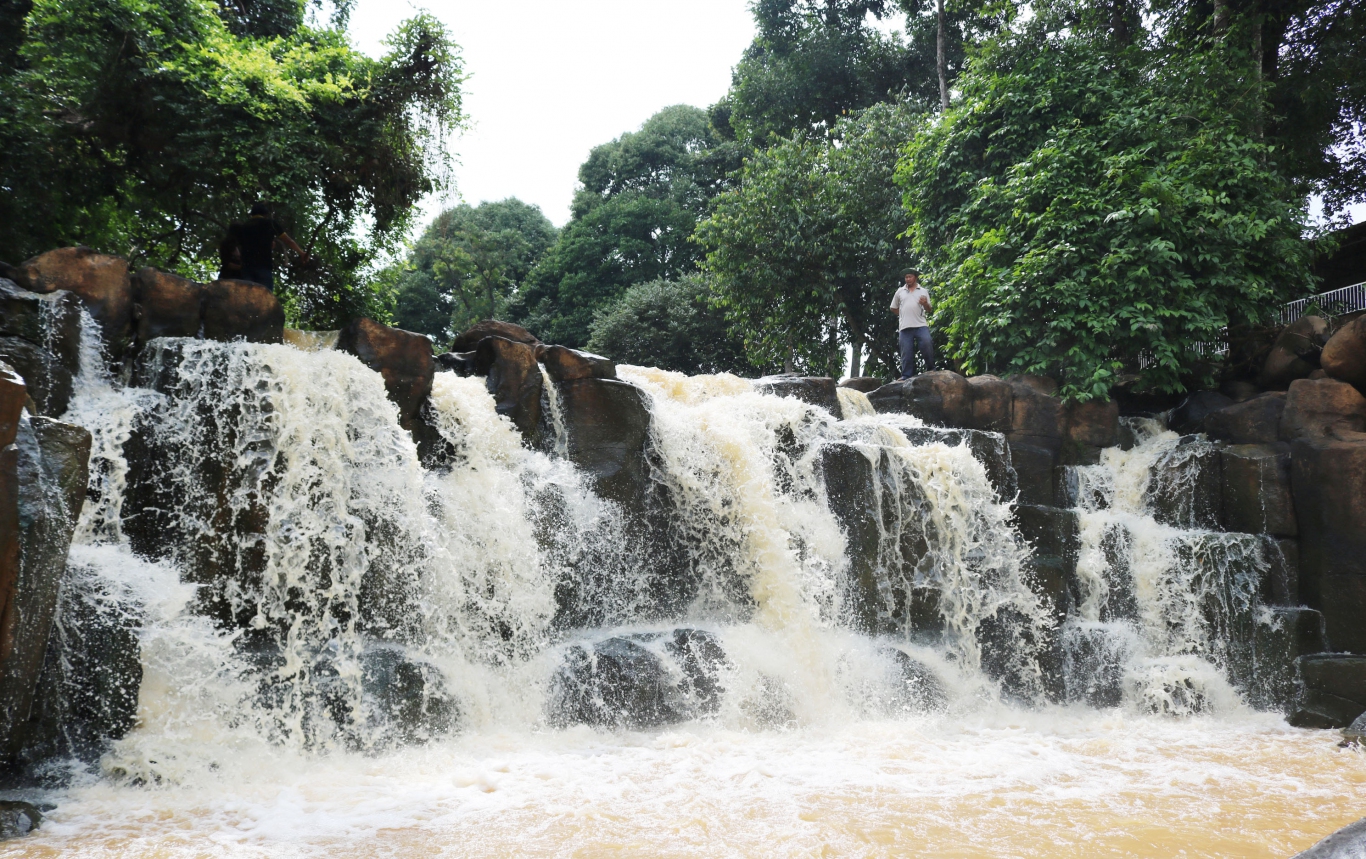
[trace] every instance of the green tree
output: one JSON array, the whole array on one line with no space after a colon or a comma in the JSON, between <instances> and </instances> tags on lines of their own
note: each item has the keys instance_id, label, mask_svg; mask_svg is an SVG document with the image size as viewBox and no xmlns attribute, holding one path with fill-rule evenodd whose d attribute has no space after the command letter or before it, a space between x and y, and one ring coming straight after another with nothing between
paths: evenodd
<instances>
[{"instance_id":1,"label":"green tree","mask_svg":"<svg viewBox=\"0 0 1366 859\"><path fill-rule=\"evenodd\" d=\"M860 356L867 354L889 374L896 372L894 327L887 309L899 270L909 261L904 240L898 238L905 225L900 190L894 182L898 148L913 135L920 122L918 111L907 105L880 104L837 122L830 139L814 139L799 132L748 158L739 187L719 197L712 216L698 226L698 239L707 250L706 267L714 279L715 296L736 331L742 332L750 361L837 375L843 370L845 343L854 346L854 374L860 373Z\"/></svg>"},{"instance_id":2,"label":"green tree","mask_svg":"<svg viewBox=\"0 0 1366 859\"><path fill-rule=\"evenodd\" d=\"M453 335L479 321L501 315L534 266L556 239L556 229L537 207L512 198L479 204L476 208L465 204L447 210L434 219L414 246L396 281L395 324L402 328L428 334L440 342L448 341Z\"/></svg>"},{"instance_id":3,"label":"green tree","mask_svg":"<svg viewBox=\"0 0 1366 859\"><path fill-rule=\"evenodd\" d=\"M351 47L342 28L308 26L303 3L243 0L223 6L196 0L35 0L0 43L0 255L14 262L55 246L82 243L201 279L213 274L218 240L256 198L269 198L289 230L319 263L284 273L279 286L292 322L331 328L355 313L385 316L384 296L365 281L370 263L406 233L415 202L439 185L447 161L443 140L461 121L461 61L445 29L430 15L418 15L390 37L386 56L372 60Z\"/></svg>"},{"instance_id":4,"label":"green tree","mask_svg":"<svg viewBox=\"0 0 1366 859\"><path fill-rule=\"evenodd\" d=\"M588 342L594 313L619 298L631 285L657 279L675 279L695 269L700 253L690 238L709 201L728 184L728 177L739 165L739 147L718 137L703 110L679 104L660 111L644 123L641 129L595 148L581 168L570 220L535 270L510 313L546 341L581 347Z\"/></svg>"},{"instance_id":5,"label":"green tree","mask_svg":"<svg viewBox=\"0 0 1366 859\"><path fill-rule=\"evenodd\" d=\"M1167 50L1143 36L1116 40L1113 23L1098 32L1069 27L1043 7L1035 21L984 49L958 81L963 95L941 121L916 137L897 171L912 224L909 235L940 283L934 323L948 339L949 351L969 371L1046 373L1060 378L1062 395L1075 399L1104 398L1122 371L1138 369L1144 386L1177 393L1196 381L1205 351L1227 326L1260 321L1269 307L1310 282L1302 203L1253 124L1261 94L1216 54Z\"/></svg>"},{"instance_id":6,"label":"green tree","mask_svg":"<svg viewBox=\"0 0 1366 859\"><path fill-rule=\"evenodd\" d=\"M655 280L629 287L619 299L596 313L588 348L622 363L643 365L692 374L727 372L749 376L774 368L753 366L746 357L743 342L729 331L724 315L711 305L708 283L702 275L692 274L673 281Z\"/></svg>"}]
</instances>

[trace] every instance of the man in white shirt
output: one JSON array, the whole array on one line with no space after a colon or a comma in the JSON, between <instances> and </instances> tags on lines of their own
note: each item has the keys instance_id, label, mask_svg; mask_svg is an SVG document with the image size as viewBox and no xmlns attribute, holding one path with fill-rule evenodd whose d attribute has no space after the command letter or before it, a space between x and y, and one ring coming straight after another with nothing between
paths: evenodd
<instances>
[{"instance_id":1,"label":"man in white shirt","mask_svg":"<svg viewBox=\"0 0 1366 859\"><path fill-rule=\"evenodd\" d=\"M903 272L904 284L896 291L891 304L891 310L898 315L899 327L899 344L901 360L901 381L915 376L915 352L919 351L927 372L934 369L934 350L926 317L931 309L927 290L918 284L918 270L909 269Z\"/></svg>"}]
</instances>

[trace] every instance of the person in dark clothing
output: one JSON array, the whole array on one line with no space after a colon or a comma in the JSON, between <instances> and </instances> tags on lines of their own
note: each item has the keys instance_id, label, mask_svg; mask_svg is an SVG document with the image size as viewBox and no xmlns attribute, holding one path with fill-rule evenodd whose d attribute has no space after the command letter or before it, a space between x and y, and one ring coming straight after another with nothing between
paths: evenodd
<instances>
[{"instance_id":1,"label":"person in dark clothing","mask_svg":"<svg viewBox=\"0 0 1366 859\"><path fill-rule=\"evenodd\" d=\"M304 264L309 261L309 256L286 232L278 220L274 219L268 204L258 201L251 209L250 218L245 222L232 225L229 231L229 240L235 243L240 254L240 273L237 278L258 283L273 290L273 248L277 240L295 252Z\"/></svg>"}]
</instances>

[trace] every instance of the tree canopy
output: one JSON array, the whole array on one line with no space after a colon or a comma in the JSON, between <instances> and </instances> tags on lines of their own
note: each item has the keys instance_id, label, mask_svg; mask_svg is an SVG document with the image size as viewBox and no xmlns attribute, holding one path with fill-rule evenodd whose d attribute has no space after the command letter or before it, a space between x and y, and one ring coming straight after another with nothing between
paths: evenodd
<instances>
[{"instance_id":1,"label":"tree canopy","mask_svg":"<svg viewBox=\"0 0 1366 859\"><path fill-rule=\"evenodd\" d=\"M511 299L557 236L556 230L538 207L510 198L502 201L484 202L475 207L463 204L444 211L426 229L395 276L394 324L405 329L427 334L442 343L479 321L502 315Z\"/></svg>"},{"instance_id":2,"label":"tree canopy","mask_svg":"<svg viewBox=\"0 0 1366 859\"><path fill-rule=\"evenodd\" d=\"M531 276L511 314L548 341L579 347L588 343L594 312L618 299L631 285L657 279L674 279L695 269L700 250L690 241L696 222L739 163L738 147L717 137L704 110L681 105L666 108L647 120L640 129L595 148L579 171L580 186L573 201L571 219Z\"/></svg>"},{"instance_id":3,"label":"tree canopy","mask_svg":"<svg viewBox=\"0 0 1366 859\"><path fill-rule=\"evenodd\" d=\"M35 0L30 4L7 4L6 36L0 46L0 257L15 261L55 246L81 243L192 276L210 277L218 240L256 198L269 199L291 234L319 261L317 267L286 272L280 288L293 321L328 328L357 313L384 316L383 297L365 287L364 272L376 255L405 234L415 202L440 185L446 163L445 134L463 121L461 98L462 67L457 48L437 19L423 13L406 22L388 39L388 54L374 60L351 48L343 28L346 4L339 6L331 27L310 26L302 0L242 0L222 6L201 0Z\"/></svg>"}]
</instances>

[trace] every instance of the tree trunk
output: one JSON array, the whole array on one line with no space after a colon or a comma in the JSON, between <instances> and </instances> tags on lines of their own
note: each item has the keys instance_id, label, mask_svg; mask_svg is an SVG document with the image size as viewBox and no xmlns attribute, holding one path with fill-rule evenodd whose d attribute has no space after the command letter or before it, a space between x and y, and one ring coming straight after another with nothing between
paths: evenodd
<instances>
[{"instance_id":1,"label":"tree trunk","mask_svg":"<svg viewBox=\"0 0 1366 859\"><path fill-rule=\"evenodd\" d=\"M851 353L850 378L856 378L861 376L862 364L862 354L864 342L863 338L860 334L856 334L851 345Z\"/></svg>"},{"instance_id":2,"label":"tree trunk","mask_svg":"<svg viewBox=\"0 0 1366 859\"><path fill-rule=\"evenodd\" d=\"M1226 36L1229 25L1230 15L1229 0L1214 0L1214 10L1211 24L1213 37L1217 40L1221 40Z\"/></svg>"},{"instance_id":3,"label":"tree trunk","mask_svg":"<svg viewBox=\"0 0 1366 859\"><path fill-rule=\"evenodd\" d=\"M936 36L936 54L937 70L942 110L947 111L949 107L949 92L947 79L946 40L946 23L944 5L944 0L936 0L937 31Z\"/></svg>"}]
</instances>

